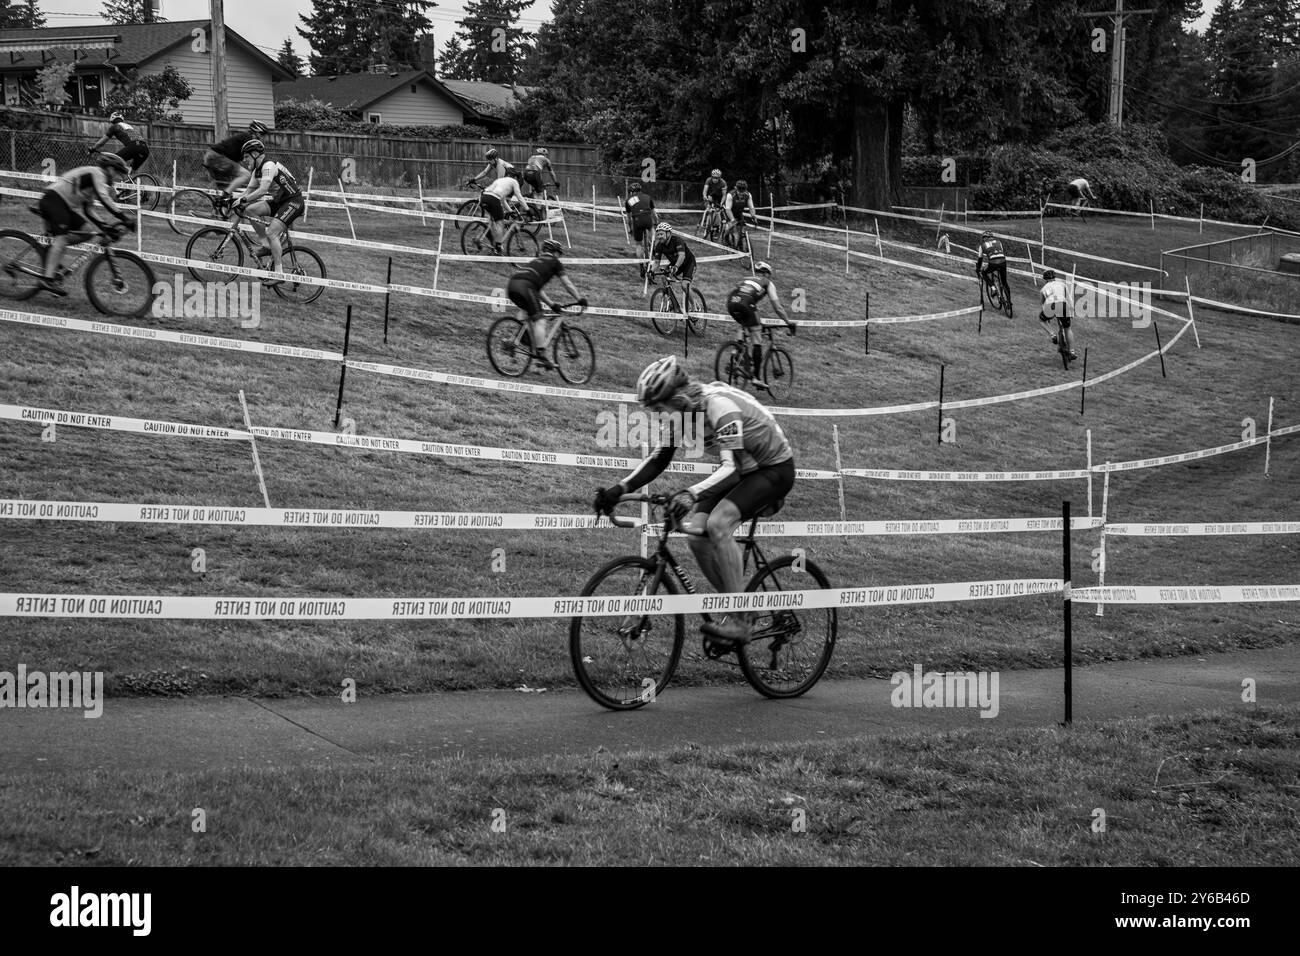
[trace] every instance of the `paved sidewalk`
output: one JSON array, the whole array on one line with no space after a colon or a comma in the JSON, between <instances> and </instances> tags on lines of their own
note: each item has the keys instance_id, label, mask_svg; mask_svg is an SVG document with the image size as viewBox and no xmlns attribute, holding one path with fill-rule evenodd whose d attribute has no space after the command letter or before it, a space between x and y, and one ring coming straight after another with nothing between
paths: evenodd
<instances>
[{"instance_id":1,"label":"paved sidewalk","mask_svg":"<svg viewBox=\"0 0 1300 956\"><path fill-rule=\"evenodd\" d=\"M745 684L703 688L669 687L657 702L630 714L607 712L577 690L541 693L487 691L365 697L347 706L338 699L107 699L102 718L85 720L80 711L0 709L0 765L9 770L77 771L95 768L188 771L228 767L280 767L288 765L348 765L457 757L519 757L670 748L687 743L709 746L765 742L800 742L967 727L985 731L1054 725L1062 720L1062 669L1000 672L1000 711L995 719L980 718L977 709L904 709L891 706L891 683L884 679L823 681L806 697L787 702L762 699ZM1241 701L1243 678L1255 678L1259 704L1300 704L1300 645L1198 658L1172 658L1081 667L1074 670L1074 718L1076 722L1253 706Z\"/></svg>"}]
</instances>

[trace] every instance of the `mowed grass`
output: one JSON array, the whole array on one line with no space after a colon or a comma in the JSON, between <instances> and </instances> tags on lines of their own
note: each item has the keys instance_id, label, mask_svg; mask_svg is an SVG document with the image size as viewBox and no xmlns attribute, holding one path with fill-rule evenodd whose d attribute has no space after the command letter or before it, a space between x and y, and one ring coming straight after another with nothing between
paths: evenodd
<instances>
[{"instance_id":1,"label":"mowed grass","mask_svg":"<svg viewBox=\"0 0 1300 956\"><path fill-rule=\"evenodd\" d=\"M558 532L310 530L3 521L0 590L15 592L280 596L517 596L574 594L600 563L638 548L633 533L615 530ZM1263 430L1272 396L1278 425L1297 420L1296 342L1285 325L1198 309L1199 350L1189 331L1166 357L1167 379L1155 359L1089 392L1082 416L1079 391L950 412L958 440L939 445L935 412L847 417L782 417L801 467L834 469L834 424L846 467L963 470L1082 468L1089 428L1096 463L1170 454L1238 441L1247 416ZM105 670L110 693L326 693L350 676L373 692L569 684L564 620L314 623L90 621L7 618L0 629L0 660L53 670L69 666ZM245 390L255 424L332 431L339 365L0 324L0 402L242 428L238 391ZM1064 382L1066 374L1035 318L1037 297L1028 279L1013 278L1018 317L974 317L875 328L865 356L861 329L806 329L787 343L796 356L796 406L855 408L934 399L943 365L946 402ZM585 513L594 488L622 477L619 471L500 463L260 440L270 501L277 507ZM51 444L36 424L0 423L0 495L19 498L255 507L261 500L247 444L61 428ZM1008 668L1060 663L1059 600L1048 598L846 611L831 676L889 673L910 666ZM358 433L535 450L609 454L596 440L603 403L442 386L349 370L343 411ZM231 319L144 319L142 325L339 350L346 306L353 305L351 357L495 378L482 344L493 314L485 307L398 295L390 303L388 344L383 342L383 299L330 291L309 307L264 297L261 327L243 330ZM924 537L769 539L769 554L802 546L838 586L1060 576L1060 533ZM1278 440L1265 479L1262 449L1112 477L1108 510L1115 521L1295 519L1300 441ZM842 255L776 237L770 253L783 299L802 288L811 319L860 318L868 291L873 315L942 311L978 303L969 268L895 250L894 256L962 273L950 278L854 260L846 276ZM1111 608L1101 618L1076 612L1075 653L1083 661L1191 653L1293 641L1300 616L1289 605ZM1294 538L1110 539L1107 584L1294 584L1299 569ZM1076 515L1089 513L1087 483L916 483L845 479L845 514L851 519L1053 516L1068 497ZM645 320L591 316L578 320L594 337L600 366L589 387L628 391L648 360L685 345L659 337ZM1155 332L1119 319L1078 321L1079 347L1088 347L1090 378L1153 350ZM1159 244L1141 224L1053 223L1049 243L1083 245L1090 228L1107 256L1157 261ZM574 266L577 287L597 306L645 308L643 286L630 266ZM619 223L571 216L567 238L575 256L632 257ZM367 212L356 221L359 237L436 249L437 223ZM388 255L302 239L322 253L333 277L383 282ZM783 519L835 520L840 514L837 482L805 480L789 498ZM483 294L506 285L508 266L443 262L438 287ZM748 267L736 261L702 264L698 283L715 310ZM711 379L713 352L734 330L712 322L702 342L692 337L688 362L695 374ZM394 254L394 282L431 285L431 257ZM1092 583L1096 533L1074 534L1074 583ZM31 310L95 318L79 292L61 303L36 299ZM303 231L349 235L343 214L315 209ZM151 220L145 248L179 254L184 243ZM687 663L678 674L683 683L728 679L725 673ZM1166 343L1182 322L1158 318ZM206 572L191 570L196 548L205 552ZM505 572L492 570L495 549L505 549ZM531 372L526 381L559 383L553 375ZM1093 511L1101 510L1101 479L1092 488Z\"/></svg>"},{"instance_id":2,"label":"mowed grass","mask_svg":"<svg viewBox=\"0 0 1300 956\"><path fill-rule=\"evenodd\" d=\"M0 777L0 865L717 865L1282 866L1295 863L1294 819L1300 808L1300 708L1253 709L1037 730L976 730L886 738L860 737L826 744L703 748L687 743L671 751L507 760L376 763L327 768L216 770L199 773L102 772L52 775L27 772ZM194 808L204 809L206 830L193 832Z\"/></svg>"}]
</instances>

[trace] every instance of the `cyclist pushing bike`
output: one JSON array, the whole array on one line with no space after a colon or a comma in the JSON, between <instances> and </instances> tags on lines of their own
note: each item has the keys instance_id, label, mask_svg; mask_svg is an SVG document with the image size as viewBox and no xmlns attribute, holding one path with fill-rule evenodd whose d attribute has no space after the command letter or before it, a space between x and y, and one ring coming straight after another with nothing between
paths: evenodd
<instances>
[{"instance_id":1,"label":"cyclist pushing bike","mask_svg":"<svg viewBox=\"0 0 1300 956\"><path fill-rule=\"evenodd\" d=\"M638 402L653 411L703 416L706 448L717 450L722 463L711 475L673 496L668 510L685 534L702 572L721 594L743 590L743 553L733 534L742 522L763 512L774 513L795 484L794 453L779 424L762 405L745 393L724 384L691 381L675 356L667 356L651 364L639 375L636 392ZM676 435L673 434L631 473L612 487L598 490L593 504L598 514L610 514L622 496L647 484L664 472L676 454ZM743 612L701 626L707 636L735 645L747 643L751 635L751 615Z\"/></svg>"},{"instance_id":2,"label":"cyclist pushing bike","mask_svg":"<svg viewBox=\"0 0 1300 956\"><path fill-rule=\"evenodd\" d=\"M790 319L779 299L775 285L771 279L772 267L764 261L755 266L755 275L744 280L728 295L727 306L729 314L742 327L742 334L751 345L751 382L757 387L771 391L763 377L761 323L757 315L757 307L764 299L771 303L779 318L785 323L792 335L798 327Z\"/></svg>"},{"instance_id":3,"label":"cyclist pushing bike","mask_svg":"<svg viewBox=\"0 0 1300 956\"><path fill-rule=\"evenodd\" d=\"M641 183L636 180L629 185L629 195L624 204L634 242L640 247L644 248L646 238L655 229L657 218L653 198L643 193ZM641 263L640 274L644 277L646 270L646 263Z\"/></svg>"},{"instance_id":4,"label":"cyclist pushing bike","mask_svg":"<svg viewBox=\"0 0 1300 956\"><path fill-rule=\"evenodd\" d=\"M88 150L93 155L105 146L112 139L117 139L121 146L116 154L129 164L129 173L134 175L148 158L150 153L146 140L141 133L125 121L124 115L120 112L113 112L109 118L109 124L103 135Z\"/></svg>"},{"instance_id":5,"label":"cyclist pushing bike","mask_svg":"<svg viewBox=\"0 0 1300 956\"><path fill-rule=\"evenodd\" d=\"M129 174L128 162L116 153L102 153L97 156L95 165L77 167L66 172L44 190L37 207L51 241L49 251L45 258L45 274L40 284L41 289L59 297L68 295L56 276L68 244L88 237L81 229L89 222L107 235L113 235L114 225L100 220L91 211L96 202L115 217L120 226L128 229L134 227L134 219L128 210L118 204L114 187L116 180Z\"/></svg>"},{"instance_id":6,"label":"cyclist pushing bike","mask_svg":"<svg viewBox=\"0 0 1300 956\"><path fill-rule=\"evenodd\" d=\"M530 332L534 356L545 367L550 368L552 363L542 353L543 343L547 342L547 323L542 311L543 305L559 311L543 289L552 278L558 278L567 292L584 308L588 305L586 298L580 297L576 288L566 273L560 257L563 251L562 245L554 239L543 240L540 255L510 277L507 286L507 296L512 303L525 313L530 323Z\"/></svg>"},{"instance_id":7,"label":"cyclist pushing bike","mask_svg":"<svg viewBox=\"0 0 1300 956\"><path fill-rule=\"evenodd\" d=\"M653 259L652 270L657 268L662 257L667 259L666 275L670 278L681 278L685 285L687 302L689 302L693 279L697 266L696 258L681 236L675 233L671 224L667 222L659 222L655 230L655 238L651 253Z\"/></svg>"},{"instance_id":8,"label":"cyclist pushing bike","mask_svg":"<svg viewBox=\"0 0 1300 956\"><path fill-rule=\"evenodd\" d=\"M1009 286L1007 282L1007 273L1006 256L1001 240L997 238L989 231L983 231L977 251L976 273L981 280L988 284L994 277L1000 280L999 292L1009 298Z\"/></svg>"},{"instance_id":9,"label":"cyclist pushing bike","mask_svg":"<svg viewBox=\"0 0 1300 956\"><path fill-rule=\"evenodd\" d=\"M1050 269L1043 273L1044 284L1041 289L1042 307L1039 318L1043 323L1058 322L1060 331L1051 335L1051 343L1065 350L1071 360L1078 359L1078 354L1074 347L1074 340L1069 312L1069 290L1067 284ZM1065 338L1064 343L1058 340L1062 334Z\"/></svg>"},{"instance_id":10,"label":"cyclist pushing bike","mask_svg":"<svg viewBox=\"0 0 1300 956\"><path fill-rule=\"evenodd\" d=\"M284 244L288 237L290 225L303 213L305 207L304 198L295 178L285 166L267 157L261 140L251 139L244 144L241 151L250 176L249 185L236 201L235 210L241 214L256 217L270 217L270 224L264 225L257 219L252 219L252 225L271 253L274 271L282 273ZM265 279L262 284L269 286L279 285L281 280Z\"/></svg>"}]
</instances>

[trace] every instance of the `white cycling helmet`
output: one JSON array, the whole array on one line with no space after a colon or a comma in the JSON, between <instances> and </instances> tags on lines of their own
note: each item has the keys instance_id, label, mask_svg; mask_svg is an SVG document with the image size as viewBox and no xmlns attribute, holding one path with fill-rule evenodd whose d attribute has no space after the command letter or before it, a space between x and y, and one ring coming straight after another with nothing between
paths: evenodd
<instances>
[{"instance_id":1,"label":"white cycling helmet","mask_svg":"<svg viewBox=\"0 0 1300 956\"><path fill-rule=\"evenodd\" d=\"M661 235L673 234L673 227L669 222L661 221L656 225L656 232Z\"/></svg>"},{"instance_id":2,"label":"white cycling helmet","mask_svg":"<svg viewBox=\"0 0 1300 956\"><path fill-rule=\"evenodd\" d=\"M721 178L722 174L720 169L715 168L711 172L711 177L716 178Z\"/></svg>"},{"instance_id":3,"label":"white cycling helmet","mask_svg":"<svg viewBox=\"0 0 1300 956\"><path fill-rule=\"evenodd\" d=\"M764 261L759 261L754 268L755 273L770 275L772 271L771 265Z\"/></svg>"},{"instance_id":4,"label":"white cycling helmet","mask_svg":"<svg viewBox=\"0 0 1300 956\"><path fill-rule=\"evenodd\" d=\"M537 154L545 156L548 155L548 150L544 147L537 147L536 152Z\"/></svg>"},{"instance_id":5,"label":"white cycling helmet","mask_svg":"<svg viewBox=\"0 0 1300 956\"><path fill-rule=\"evenodd\" d=\"M663 401L688 384L688 377L680 365L675 355L669 355L656 361L643 370L637 381L636 392L637 402L647 405Z\"/></svg>"}]
</instances>

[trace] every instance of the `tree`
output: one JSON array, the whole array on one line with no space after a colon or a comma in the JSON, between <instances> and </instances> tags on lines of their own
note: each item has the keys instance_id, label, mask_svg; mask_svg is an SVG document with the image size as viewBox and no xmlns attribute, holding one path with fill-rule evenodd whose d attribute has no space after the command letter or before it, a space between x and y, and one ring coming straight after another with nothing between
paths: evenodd
<instances>
[{"instance_id":1,"label":"tree","mask_svg":"<svg viewBox=\"0 0 1300 956\"><path fill-rule=\"evenodd\" d=\"M104 0L102 16L110 22L116 24L138 24L150 22L165 22L165 18L151 11L150 6L152 0Z\"/></svg>"},{"instance_id":2,"label":"tree","mask_svg":"<svg viewBox=\"0 0 1300 956\"><path fill-rule=\"evenodd\" d=\"M293 47L291 38L286 38L277 55L278 63L296 77L303 75L305 65L301 57L297 55Z\"/></svg>"},{"instance_id":3,"label":"tree","mask_svg":"<svg viewBox=\"0 0 1300 956\"><path fill-rule=\"evenodd\" d=\"M1248 157L1262 165L1285 147L1289 134L1270 121L1275 109L1274 95L1275 61L1271 45L1260 40L1269 34L1268 4L1248 0L1224 0L1211 19L1206 38L1211 70L1211 93L1219 103L1204 115L1218 121L1206 126L1206 151L1219 162L1237 168ZM1289 139L1294 141L1294 125Z\"/></svg>"},{"instance_id":4,"label":"tree","mask_svg":"<svg viewBox=\"0 0 1300 956\"><path fill-rule=\"evenodd\" d=\"M458 21L459 30L446 43L442 57L442 74L448 78L506 83L515 82L529 56L532 43L530 36L517 25L522 11L530 6L531 0L467 0L464 18Z\"/></svg>"},{"instance_id":5,"label":"tree","mask_svg":"<svg viewBox=\"0 0 1300 956\"><path fill-rule=\"evenodd\" d=\"M180 121L183 115L177 111L180 103L192 95L193 89L183 75L173 66L168 65L160 74L141 74L134 70L125 75L125 81L115 82L104 103L105 112L119 110L131 117L149 121L167 120Z\"/></svg>"},{"instance_id":6,"label":"tree","mask_svg":"<svg viewBox=\"0 0 1300 956\"><path fill-rule=\"evenodd\" d=\"M0 0L0 29L38 29L46 26L45 15L39 11L36 0Z\"/></svg>"},{"instance_id":7,"label":"tree","mask_svg":"<svg viewBox=\"0 0 1300 956\"><path fill-rule=\"evenodd\" d=\"M420 63L418 36L432 28L426 12L437 5L433 0L312 0L312 13L298 15L302 25L296 30L312 49L308 62L315 75L333 75L369 71L372 67L382 64L395 69L412 69Z\"/></svg>"}]
</instances>

